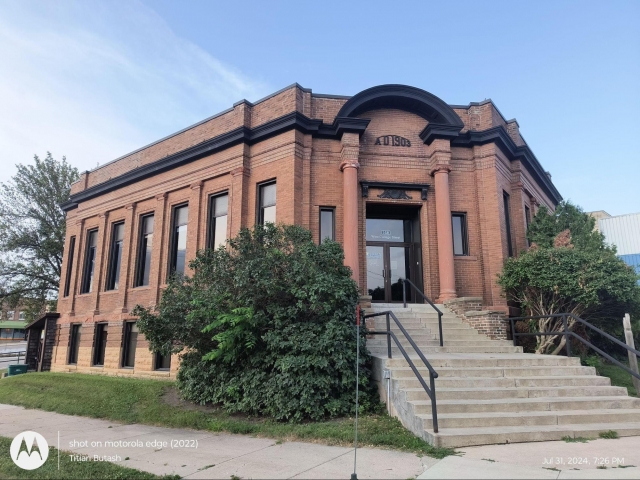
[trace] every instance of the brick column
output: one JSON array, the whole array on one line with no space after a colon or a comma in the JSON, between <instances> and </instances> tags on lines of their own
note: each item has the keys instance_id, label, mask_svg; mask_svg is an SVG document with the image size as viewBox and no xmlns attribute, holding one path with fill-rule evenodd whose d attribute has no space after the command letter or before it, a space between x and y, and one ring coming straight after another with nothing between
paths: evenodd
<instances>
[{"instance_id":1,"label":"brick column","mask_svg":"<svg viewBox=\"0 0 640 480\"><path fill-rule=\"evenodd\" d=\"M358 170L360 166L358 162L359 150L359 138L357 134L345 133L342 139L342 150L341 154L342 158L340 169L343 173L343 206L344 210L343 221L343 246L345 254L345 265L351 268L352 272L352 278L359 284L359 274L358 235L359 228L358 215Z\"/></svg>"},{"instance_id":2,"label":"brick column","mask_svg":"<svg viewBox=\"0 0 640 480\"><path fill-rule=\"evenodd\" d=\"M109 227L108 213L99 215L100 222L98 230L98 236L94 269L94 279L93 290L91 294L94 307L94 313L95 315L99 314L99 303L100 297L99 293L103 290L103 273L107 268L108 264L109 248L108 225Z\"/></svg>"},{"instance_id":3,"label":"brick column","mask_svg":"<svg viewBox=\"0 0 640 480\"><path fill-rule=\"evenodd\" d=\"M130 287L130 279L135 266L130 262L132 250L137 243L133 236L135 230L134 226L135 217L136 203L125 205L125 214L124 237L120 276L119 280L120 300L120 308L122 313L128 313L127 305L128 291Z\"/></svg>"},{"instance_id":4,"label":"brick column","mask_svg":"<svg viewBox=\"0 0 640 480\"><path fill-rule=\"evenodd\" d=\"M192 272L188 265L191 261L195 259L197 251L200 247L200 237L199 239L200 226L202 191L203 182L199 181L191 185L191 194L189 202L189 210L187 234L186 268L186 272Z\"/></svg>"},{"instance_id":5,"label":"brick column","mask_svg":"<svg viewBox=\"0 0 640 480\"><path fill-rule=\"evenodd\" d=\"M83 257L84 248L85 244L84 219L78 219L75 223L76 239L75 252L72 253L75 257L73 261L71 275L71 283L69 291L69 295L71 298L69 314L71 316L75 316L75 309L76 297L78 293L78 283L80 276L81 269L81 264L84 264Z\"/></svg>"},{"instance_id":6,"label":"brick column","mask_svg":"<svg viewBox=\"0 0 640 480\"><path fill-rule=\"evenodd\" d=\"M167 261L163 256L165 238L166 194L161 194L156 197L157 205L154 216L154 235L152 248L151 261L150 289L152 293L150 298L152 305L156 305L160 297L160 286L163 282L162 276L164 271L162 264Z\"/></svg>"},{"instance_id":7,"label":"brick column","mask_svg":"<svg viewBox=\"0 0 640 480\"><path fill-rule=\"evenodd\" d=\"M439 302L456 297L453 244L449 187L449 175L450 167L446 165L440 165L435 167L431 173L435 179L436 220L437 232L439 275L440 291Z\"/></svg>"},{"instance_id":8,"label":"brick column","mask_svg":"<svg viewBox=\"0 0 640 480\"><path fill-rule=\"evenodd\" d=\"M229 203L228 210L229 214L228 229L228 238L232 238L236 236L242 228L248 224L245 213L246 209L244 205L247 201L246 194L246 182L249 172L246 167L241 166L231 170L232 181L229 193Z\"/></svg>"}]
</instances>

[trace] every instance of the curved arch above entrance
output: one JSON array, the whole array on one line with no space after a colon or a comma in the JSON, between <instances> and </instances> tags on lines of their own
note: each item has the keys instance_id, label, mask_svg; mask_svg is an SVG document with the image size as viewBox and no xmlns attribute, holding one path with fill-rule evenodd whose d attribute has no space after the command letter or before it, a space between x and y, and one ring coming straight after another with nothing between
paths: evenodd
<instances>
[{"instance_id":1,"label":"curved arch above entrance","mask_svg":"<svg viewBox=\"0 0 640 480\"><path fill-rule=\"evenodd\" d=\"M372 110L386 108L400 109L417 114L429 122L441 125L463 128L463 122L449 105L435 95L421 89L405 85L391 84L373 87L362 91L351 98L341 107L337 117L355 117L365 112Z\"/></svg>"}]
</instances>

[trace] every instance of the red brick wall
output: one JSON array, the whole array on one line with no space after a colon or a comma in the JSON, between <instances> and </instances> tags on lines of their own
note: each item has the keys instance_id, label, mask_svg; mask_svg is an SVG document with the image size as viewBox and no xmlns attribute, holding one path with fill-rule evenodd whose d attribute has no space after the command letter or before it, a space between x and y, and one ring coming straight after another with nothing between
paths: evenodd
<instances>
[{"instance_id":1,"label":"red brick wall","mask_svg":"<svg viewBox=\"0 0 640 480\"><path fill-rule=\"evenodd\" d=\"M277 183L277 222L300 224L310 229L316 242L319 238L319 207L328 206L336 208L336 240L343 242L344 214L340 140L315 138L292 130L250 146L240 144L85 202L67 214L67 238L77 236L69 297L63 298L65 279L63 275L58 306L60 315L54 370L167 377L175 375L179 359L173 359L171 373L153 371L153 356L141 334L134 370L119 368L123 322L134 319L130 313L136 305L155 306L166 283L172 208L183 203L189 203L187 259L194 258L197 250L205 247L209 197L226 190L229 194L228 236L233 236L242 228L256 223L257 184L274 178ZM360 140L358 180L430 184L426 202L417 191L409 191L410 200L379 199L380 189L370 188L368 198L359 197L359 239L361 291L366 291L365 214L367 203L411 205L420 209L424 293L434 300L440 294L434 181L429 172L436 165L449 165L451 211L467 213L469 256L454 258L457 296L482 297L484 306L505 306L505 301L495 281L507 256L502 197L503 189L511 195L511 218L514 253L526 248L524 217L524 205L529 205L534 215L533 202L554 206L519 162L509 162L494 144L470 148L451 148L448 140L437 140L427 147L418 136L428 122L419 116L400 110L388 109L365 112L361 117L371 120ZM294 86L255 105L244 102L217 117L85 175L72 188L76 192L244 124L253 127L295 110L330 124L347 99L319 97ZM133 287L141 216L152 212L155 216L150 286ZM110 238L113 222L125 222L125 237L119 290L105 292ZM513 125L507 124L491 102L456 110L468 129L485 129L499 125L510 126L513 139L521 138ZM93 293L79 294L88 231L98 227L98 250ZM91 367L94 325L98 321L109 321L108 361L104 367ZM66 366L70 323L84 323L78 366ZM411 147L375 145L377 136L393 134L410 139ZM63 273L69 260L65 247Z\"/></svg>"}]
</instances>

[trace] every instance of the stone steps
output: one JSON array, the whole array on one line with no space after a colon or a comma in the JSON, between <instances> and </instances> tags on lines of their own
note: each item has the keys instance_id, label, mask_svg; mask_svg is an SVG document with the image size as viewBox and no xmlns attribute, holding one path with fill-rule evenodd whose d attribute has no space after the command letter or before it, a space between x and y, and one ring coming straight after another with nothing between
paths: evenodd
<instances>
[{"instance_id":1,"label":"stone steps","mask_svg":"<svg viewBox=\"0 0 640 480\"><path fill-rule=\"evenodd\" d=\"M520 377L482 378L438 377L435 381L436 388L471 388L480 386L489 388L498 387L550 387L573 386L611 386L610 378L588 375L566 376L555 375L551 376L532 377L534 376ZM392 377L392 381L397 382L399 388L419 388L420 384L418 379L413 375L410 377ZM421 373L423 377L427 375Z\"/></svg>"},{"instance_id":2,"label":"stone steps","mask_svg":"<svg viewBox=\"0 0 640 480\"><path fill-rule=\"evenodd\" d=\"M552 425L514 426L504 426L477 428L443 428L436 434L428 430L424 438L431 444L440 447L459 447L481 445L560 440L564 437L576 437L597 438L600 432L612 430L616 431L620 437L640 435L640 422L636 423L622 423L576 424Z\"/></svg>"},{"instance_id":3,"label":"stone steps","mask_svg":"<svg viewBox=\"0 0 640 480\"><path fill-rule=\"evenodd\" d=\"M615 430L621 436L640 434L640 399L628 397L626 388L611 386L609 378L596 376L594 368L581 366L579 358L523 354L521 347L513 347L511 341L490 339L450 312L443 316L444 347L439 347L437 314L423 306L405 308L391 307L401 323L438 374L435 383L438 410L439 432L434 434L430 399L393 341L392 346L392 359L387 358L387 342L385 336L377 335L367 340L368 347L374 357L374 372L381 383L381 392L386 399L386 384L381 370L390 370L391 410L414 433L436 446L455 447L496 443L560 440L564 436L597 437L600 431ZM428 385L429 372L393 320L390 326ZM377 317L374 323L376 330L386 330L385 317Z\"/></svg>"},{"instance_id":4,"label":"stone steps","mask_svg":"<svg viewBox=\"0 0 640 480\"><path fill-rule=\"evenodd\" d=\"M503 414L509 414L533 411L543 411L572 410L577 409L584 410L588 408L599 409L621 409L640 408L640 399L632 397L616 395L617 396L559 397L520 398L516 403L509 399L459 400L461 399L447 400L437 399L438 414L458 413L499 412ZM415 414L431 414L431 400L415 400L410 402L412 408Z\"/></svg>"}]
</instances>

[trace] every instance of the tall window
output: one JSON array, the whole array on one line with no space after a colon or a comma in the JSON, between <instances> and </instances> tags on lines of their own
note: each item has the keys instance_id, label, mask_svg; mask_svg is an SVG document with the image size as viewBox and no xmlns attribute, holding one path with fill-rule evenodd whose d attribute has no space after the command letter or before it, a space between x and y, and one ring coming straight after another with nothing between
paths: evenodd
<instances>
[{"instance_id":1,"label":"tall window","mask_svg":"<svg viewBox=\"0 0 640 480\"><path fill-rule=\"evenodd\" d=\"M161 353L157 352L155 355L155 369L158 370L170 370L171 359L171 355L162 355Z\"/></svg>"},{"instance_id":2,"label":"tall window","mask_svg":"<svg viewBox=\"0 0 640 480\"><path fill-rule=\"evenodd\" d=\"M106 290L117 290L119 286L119 282L124 234L124 222L113 224L112 233L107 283Z\"/></svg>"},{"instance_id":3,"label":"tall window","mask_svg":"<svg viewBox=\"0 0 640 480\"><path fill-rule=\"evenodd\" d=\"M106 323L99 323L95 325L94 343L93 362L93 366L104 366L104 361L108 334L107 325Z\"/></svg>"},{"instance_id":4,"label":"tall window","mask_svg":"<svg viewBox=\"0 0 640 480\"><path fill-rule=\"evenodd\" d=\"M70 292L71 276L73 266L75 245L76 236L71 236L70 239L68 254L67 263L67 267L65 277L64 297L68 297Z\"/></svg>"},{"instance_id":5,"label":"tall window","mask_svg":"<svg viewBox=\"0 0 640 480\"><path fill-rule=\"evenodd\" d=\"M154 215L146 215L141 218L137 260L135 281L134 284L135 287L149 285L151 256L154 225Z\"/></svg>"},{"instance_id":6,"label":"tall window","mask_svg":"<svg viewBox=\"0 0 640 480\"><path fill-rule=\"evenodd\" d=\"M225 245L227 237L228 200L228 194L223 194L210 197L209 213L208 236L208 248L216 249L217 248Z\"/></svg>"},{"instance_id":7,"label":"tall window","mask_svg":"<svg viewBox=\"0 0 640 480\"><path fill-rule=\"evenodd\" d=\"M138 335L138 330L136 322L126 322L124 328L124 337L122 357L122 367L127 368L133 368L135 363L135 357Z\"/></svg>"},{"instance_id":8,"label":"tall window","mask_svg":"<svg viewBox=\"0 0 640 480\"><path fill-rule=\"evenodd\" d=\"M527 246L531 246L528 238L528 232L531 221L531 215L529 207L525 204L525 210L526 234L526 238Z\"/></svg>"},{"instance_id":9,"label":"tall window","mask_svg":"<svg viewBox=\"0 0 640 480\"><path fill-rule=\"evenodd\" d=\"M7 314L7 320L14 320L15 314L15 312L13 311L8 311Z\"/></svg>"},{"instance_id":10,"label":"tall window","mask_svg":"<svg viewBox=\"0 0 640 480\"><path fill-rule=\"evenodd\" d=\"M452 223L453 243L454 255L463 256L469 255L468 242L468 237L466 215L465 213L454 213L452 216Z\"/></svg>"},{"instance_id":11,"label":"tall window","mask_svg":"<svg viewBox=\"0 0 640 480\"><path fill-rule=\"evenodd\" d=\"M87 233L87 242L85 256L85 260L83 278L81 293L88 293L92 292L95 266L98 231L96 230L92 230Z\"/></svg>"},{"instance_id":12,"label":"tall window","mask_svg":"<svg viewBox=\"0 0 640 480\"><path fill-rule=\"evenodd\" d=\"M276 223L276 181L264 184L259 186L259 201L258 224L264 225L267 223Z\"/></svg>"},{"instance_id":13,"label":"tall window","mask_svg":"<svg viewBox=\"0 0 640 480\"><path fill-rule=\"evenodd\" d=\"M24 311L20 311L18 315L18 320L21 321L25 321L26 319L26 315Z\"/></svg>"},{"instance_id":14,"label":"tall window","mask_svg":"<svg viewBox=\"0 0 640 480\"><path fill-rule=\"evenodd\" d=\"M510 216L510 207L509 209L510 201L509 193L503 192L503 200L505 221L506 237L507 241L508 255L509 257L513 256L513 248L511 235Z\"/></svg>"},{"instance_id":15,"label":"tall window","mask_svg":"<svg viewBox=\"0 0 640 480\"><path fill-rule=\"evenodd\" d=\"M70 364L77 364L79 347L81 336L81 324L72 324L70 331L69 353L68 362Z\"/></svg>"},{"instance_id":16,"label":"tall window","mask_svg":"<svg viewBox=\"0 0 640 480\"><path fill-rule=\"evenodd\" d=\"M322 243L328 240L335 240L335 207L321 207L320 210L320 242Z\"/></svg>"},{"instance_id":17,"label":"tall window","mask_svg":"<svg viewBox=\"0 0 640 480\"><path fill-rule=\"evenodd\" d=\"M169 274L177 273L184 275L186 259L187 232L188 212L188 206L185 205L174 208L173 212L172 233L171 240L170 263Z\"/></svg>"}]
</instances>

